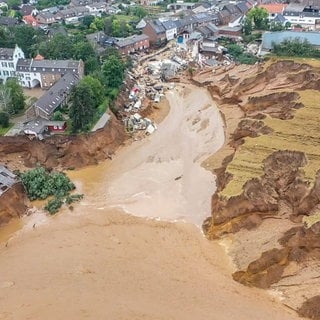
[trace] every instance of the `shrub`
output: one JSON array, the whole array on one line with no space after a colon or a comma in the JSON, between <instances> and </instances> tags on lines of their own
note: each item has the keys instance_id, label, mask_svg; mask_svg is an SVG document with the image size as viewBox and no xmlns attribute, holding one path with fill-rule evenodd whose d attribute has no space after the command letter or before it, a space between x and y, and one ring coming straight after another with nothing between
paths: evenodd
<instances>
[{"instance_id":1,"label":"shrub","mask_svg":"<svg viewBox=\"0 0 320 320\"><path fill-rule=\"evenodd\" d=\"M45 210L46 210L52 215L58 212L60 208L63 204L63 200L60 198L56 198L56 197L48 201L47 205L45 206Z\"/></svg>"},{"instance_id":2,"label":"shrub","mask_svg":"<svg viewBox=\"0 0 320 320\"><path fill-rule=\"evenodd\" d=\"M2 128L7 128L9 125L9 114L5 112L0 112L0 126L4 127Z\"/></svg>"},{"instance_id":3,"label":"shrub","mask_svg":"<svg viewBox=\"0 0 320 320\"><path fill-rule=\"evenodd\" d=\"M71 181L64 173L60 172L50 172L43 167L39 167L25 172L20 175L22 182L26 190L28 196L30 200L45 199L51 196L55 196L53 199L49 200L45 208L50 214L54 214L57 212L64 202L64 198L68 204L83 198L83 195L70 195L69 192L76 188Z\"/></svg>"}]
</instances>

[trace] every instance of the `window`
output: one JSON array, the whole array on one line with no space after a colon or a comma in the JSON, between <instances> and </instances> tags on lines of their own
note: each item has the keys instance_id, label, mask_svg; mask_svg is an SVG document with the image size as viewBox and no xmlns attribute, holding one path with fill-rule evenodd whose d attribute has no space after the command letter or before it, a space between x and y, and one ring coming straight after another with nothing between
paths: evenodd
<instances>
[{"instance_id":1,"label":"window","mask_svg":"<svg viewBox=\"0 0 320 320\"><path fill-rule=\"evenodd\" d=\"M6 62L2 62L2 67L7 67L7 63Z\"/></svg>"},{"instance_id":2,"label":"window","mask_svg":"<svg viewBox=\"0 0 320 320\"><path fill-rule=\"evenodd\" d=\"M15 71L10 71L10 75L13 76L15 76Z\"/></svg>"},{"instance_id":3,"label":"window","mask_svg":"<svg viewBox=\"0 0 320 320\"><path fill-rule=\"evenodd\" d=\"M6 76L10 75L9 74L9 72L7 71L3 71L3 74Z\"/></svg>"},{"instance_id":4,"label":"window","mask_svg":"<svg viewBox=\"0 0 320 320\"><path fill-rule=\"evenodd\" d=\"M9 62L8 65L10 68L14 68L14 64L11 62Z\"/></svg>"}]
</instances>

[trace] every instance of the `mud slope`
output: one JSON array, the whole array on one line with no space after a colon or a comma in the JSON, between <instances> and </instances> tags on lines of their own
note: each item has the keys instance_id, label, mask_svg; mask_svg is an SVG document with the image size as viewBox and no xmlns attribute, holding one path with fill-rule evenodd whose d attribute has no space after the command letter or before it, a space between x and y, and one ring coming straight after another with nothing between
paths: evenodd
<instances>
[{"instance_id":1,"label":"mud slope","mask_svg":"<svg viewBox=\"0 0 320 320\"><path fill-rule=\"evenodd\" d=\"M48 139L41 141L35 140L31 141L26 137L22 136L16 137L0 137L0 155L1 161L10 165L12 163L11 168L15 164L17 155L24 160L24 165L31 167L37 164L44 165L48 167L56 167L60 166L65 168L70 167L74 167L78 168L86 165L95 164L99 161L107 158L124 142L126 135L122 124L114 118L102 129L94 133L85 134L76 136L54 136Z\"/></svg>"},{"instance_id":2,"label":"mud slope","mask_svg":"<svg viewBox=\"0 0 320 320\"><path fill-rule=\"evenodd\" d=\"M320 67L313 60L313 65L291 61L271 61L263 65L248 67L241 66L218 71L210 77L209 91L220 103L221 112L226 113L226 128L231 109L242 111L232 124L237 121L237 128L228 134L228 143L224 148L229 150L228 157L221 161L218 153L209 161L219 160L214 169L218 176L219 191L212 197L212 216L204 222L203 227L208 238L222 238L230 244L228 248L238 270L233 276L238 281L247 285L278 290L287 305L299 311L301 315L319 319L320 307L316 305L319 285L320 257L319 227L320 189L320 133L319 129L320 99ZM199 84L203 83L203 76L199 75L195 79Z\"/></svg>"}]
</instances>

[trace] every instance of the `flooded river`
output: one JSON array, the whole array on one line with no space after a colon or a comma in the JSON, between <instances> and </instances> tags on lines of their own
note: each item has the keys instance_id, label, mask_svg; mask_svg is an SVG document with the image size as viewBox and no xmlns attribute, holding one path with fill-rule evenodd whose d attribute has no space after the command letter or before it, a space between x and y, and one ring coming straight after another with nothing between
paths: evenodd
<instances>
[{"instance_id":1,"label":"flooded river","mask_svg":"<svg viewBox=\"0 0 320 320\"><path fill-rule=\"evenodd\" d=\"M38 211L26 218L26 225L19 234L0 246L0 319L11 320L100 319L131 320L192 320L196 319L243 320L253 319L266 320L294 320L298 317L270 298L265 292L242 286L231 279L232 266L222 247L213 241L207 241L198 229L204 218L210 214L210 198L215 189L215 177L201 166L202 161L220 147L224 142L223 123L217 110L204 88L180 87L168 93L171 109L169 115L159 126L158 131L146 139L122 148L112 160L93 167L67 172L86 197L71 210L64 208L61 213L53 217L49 217Z\"/></svg>"},{"instance_id":2,"label":"flooded river","mask_svg":"<svg viewBox=\"0 0 320 320\"><path fill-rule=\"evenodd\" d=\"M89 204L90 198L94 198L94 205L101 208L110 207L120 209L136 216L162 219L172 221L180 220L190 222L200 226L206 217L210 215L211 197L215 190L215 177L207 170L201 166L202 161L219 149L224 141L224 135L223 124L218 109L213 106L211 98L204 88L191 92L189 88L179 88L168 93L168 98L172 107L168 116L159 126L159 130L144 140L135 142L118 153L112 162L107 162L95 167L69 173L70 177L79 187L86 196L83 205Z\"/></svg>"}]
</instances>

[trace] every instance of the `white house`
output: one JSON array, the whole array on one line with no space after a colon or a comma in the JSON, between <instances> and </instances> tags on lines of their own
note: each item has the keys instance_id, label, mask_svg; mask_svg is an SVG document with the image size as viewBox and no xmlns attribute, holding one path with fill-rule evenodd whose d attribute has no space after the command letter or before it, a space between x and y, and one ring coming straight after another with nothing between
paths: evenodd
<instances>
[{"instance_id":1,"label":"white house","mask_svg":"<svg viewBox=\"0 0 320 320\"><path fill-rule=\"evenodd\" d=\"M169 20L167 21L162 21L162 24L165 30L166 36L166 40L169 41L175 38L177 34L177 26L175 22L176 21Z\"/></svg>"},{"instance_id":2,"label":"white house","mask_svg":"<svg viewBox=\"0 0 320 320\"><path fill-rule=\"evenodd\" d=\"M283 13L283 15L287 21L288 21L293 25L300 25L311 30L315 30L316 29L316 25L319 24L320 18L320 13L318 8L315 8L311 6L305 6L304 4L298 3L290 3L285 9Z\"/></svg>"},{"instance_id":3,"label":"white house","mask_svg":"<svg viewBox=\"0 0 320 320\"><path fill-rule=\"evenodd\" d=\"M17 63L19 59L24 59L24 54L22 50L17 46L14 49L10 48L0 48L0 81L5 82L10 77L15 77L16 75L16 69Z\"/></svg>"}]
</instances>

